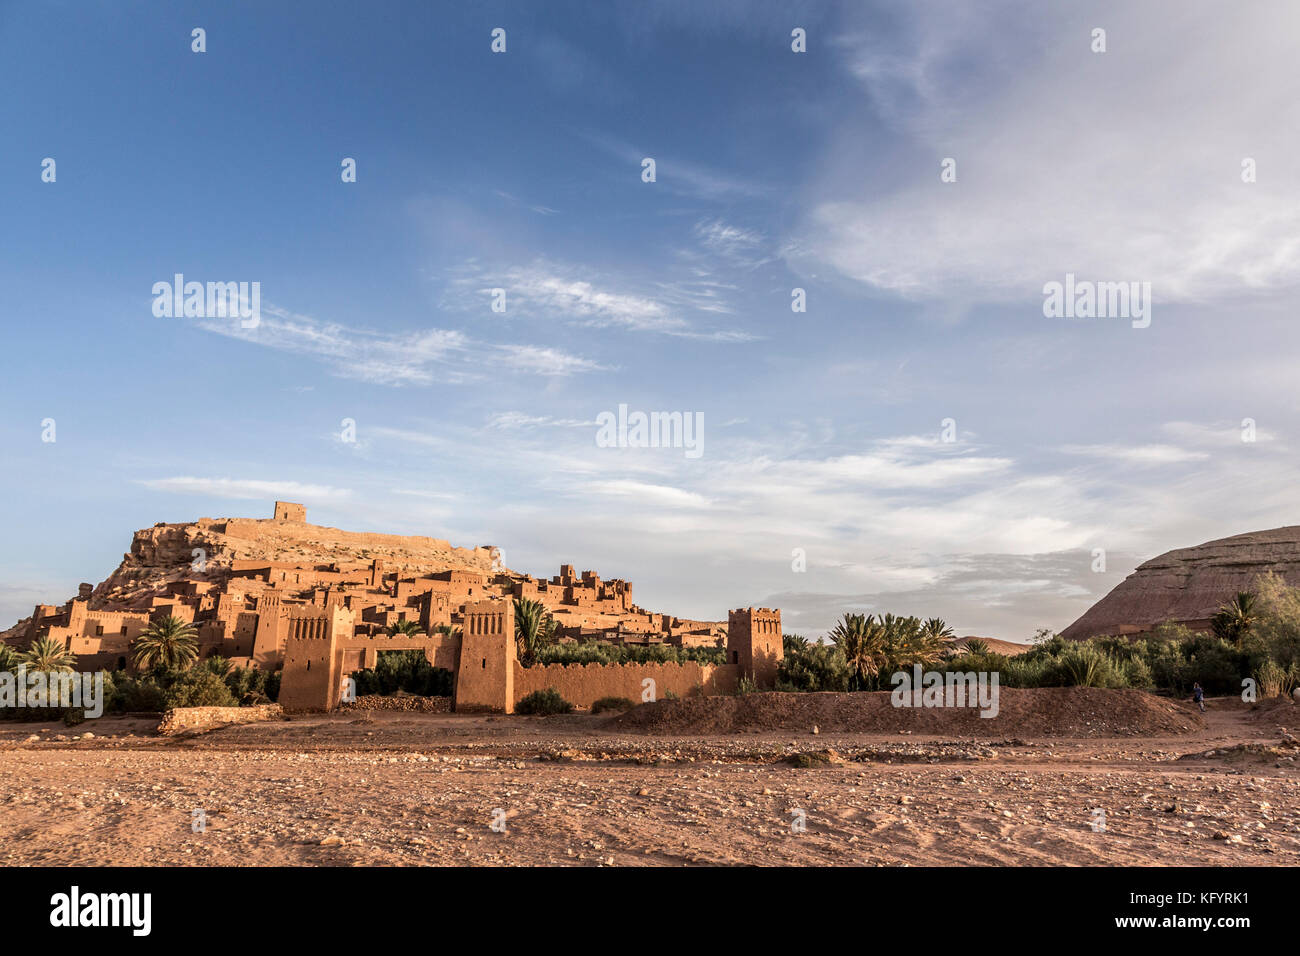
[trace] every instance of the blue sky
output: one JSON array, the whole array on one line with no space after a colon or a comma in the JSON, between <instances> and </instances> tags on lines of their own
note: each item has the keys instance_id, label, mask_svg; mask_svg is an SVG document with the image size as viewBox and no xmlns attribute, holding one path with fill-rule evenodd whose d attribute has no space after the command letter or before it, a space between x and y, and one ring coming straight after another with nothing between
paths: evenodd
<instances>
[{"instance_id":1,"label":"blue sky","mask_svg":"<svg viewBox=\"0 0 1300 956\"><path fill-rule=\"evenodd\" d=\"M631 579L644 607L708 619L745 604L781 606L787 630L819 635L846 609L941 615L960 631L1017 640L1067 624L1147 556L1219 536L1295 523L1295 287L1300 275L1300 105L1292 53L1300 16L1289 3L1207 4L715 4L0 4L0 227L6 371L1 397L0 616L5 624L110 573L137 527L204 516L269 515L272 498L304 500L315 523L501 545L511 568L550 575L562 561ZM178 272L192 280L260 282L262 323L154 316L151 287ZM1042 287L1065 277L1152 283L1152 321L1045 318ZM704 451L597 447L595 418L619 407L703 414ZM792 28L807 30L807 53L790 51ZM489 51L494 27L506 29L506 53ZM191 52L192 28L206 29L207 52ZM357 160L357 182L340 181L343 158ZM807 312L790 311L794 287L806 289ZM642 158L655 158L657 182L641 181ZM506 289L506 312L491 311L491 289ZM57 181L41 182L43 158L57 161ZM940 180L945 157L956 159L957 182ZM1255 160L1257 181L1242 182L1242 159ZM56 442L40 441L45 418L56 420ZM1091 50L1095 27L1106 29L1107 51Z\"/></svg>"}]
</instances>

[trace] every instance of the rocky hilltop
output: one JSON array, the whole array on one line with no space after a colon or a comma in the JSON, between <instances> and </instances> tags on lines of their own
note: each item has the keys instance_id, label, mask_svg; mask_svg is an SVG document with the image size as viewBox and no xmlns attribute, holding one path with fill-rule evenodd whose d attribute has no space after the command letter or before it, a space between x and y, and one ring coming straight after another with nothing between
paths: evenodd
<instances>
[{"instance_id":1,"label":"rocky hilltop","mask_svg":"<svg viewBox=\"0 0 1300 956\"><path fill-rule=\"evenodd\" d=\"M1238 592L1250 589L1257 575L1274 571L1292 584L1300 584L1300 525L1237 535L1186 548L1169 551L1140 565L1132 574L1060 634L1073 640L1105 635L1136 635L1148 632L1167 620L1198 629L1208 629L1210 618L1222 604Z\"/></svg>"},{"instance_id":2,"label":"rocky hilltop","mask_svg":"<svg viewBox=\"0 0 1300 956\"><path fill-rule=\"evenodd\" d=\"M237 561L285 562L303 566L334 565L344 568L368 565L373 559L381 559L387 571L408 574L466 570L487 572L493 569L493 548L454 548L446 540L427 537L353 532L301 522L266 519L234 518L220 519L202 518L194 522L158 524L135 532L129 550L118 567L89 593L91 610L147 610L154 595L165 593L169 585L182 581L225 583ZM0 632L0 639L26 626L27 618L8 631ZM498 564L496 571L508 570Z\"/></svg>"}]
</instances>

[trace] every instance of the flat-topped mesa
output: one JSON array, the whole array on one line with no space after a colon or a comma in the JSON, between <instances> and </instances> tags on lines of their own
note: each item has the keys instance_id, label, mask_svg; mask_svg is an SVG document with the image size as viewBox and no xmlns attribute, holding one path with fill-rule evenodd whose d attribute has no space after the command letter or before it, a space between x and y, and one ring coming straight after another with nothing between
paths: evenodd
<instances>
[{"instance_id":1,"label":"flat-topped mesa","mask_svg":"<svg viewBox=\"0 0 1300 956\"><path fill-rule=\"evenodd\" d=\"M1300 584L1300 526L1289 526L1265 531L1250 532L1167 552L1140 565L1136 570L1060 634L1068 639L1084 639L1104 635L1128 636L1134 639L1147 635L1164 622L1180 623L1194 630L1208 630L1213 614L1238 592L1251 590L1258 575L1274 572L1293 585Z\"/></svg>"}]
</instances>

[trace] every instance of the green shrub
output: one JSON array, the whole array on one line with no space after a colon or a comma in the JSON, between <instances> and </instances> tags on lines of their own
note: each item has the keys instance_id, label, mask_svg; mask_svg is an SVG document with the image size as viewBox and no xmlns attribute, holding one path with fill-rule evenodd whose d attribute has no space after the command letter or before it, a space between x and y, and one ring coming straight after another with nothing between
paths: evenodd
<instances>
[{"instance_id":1,"label":"green shrub","mask_svg":"<svg viewBox=\"0 0 1300 956\"><path fill-rule=\"evenodd\" d=\"M235 706L236 702L224 681L211 671L201 667L192 669L176 680L166 692L165 700L167 707L230 706Z\"/></svg>"},{"instance_id":2,"label":"green shrub","mask_svg":"<svg viewBox=\"0 0 1300 956\"><path fill-rule=\"evenodd\" d=\"M515 713L529 715L542 715L567 714L572 712L574 706L567 701L553 688L548 688L543 691L534 691L518 702L515 707Z\"/></svg>"},{"instance_id":3,"label":"green shrub","mask_svg":"<svg viewBox=\"0 0 1300 956\"><path fill-rule=\"evenodd\" d=\"M629 710L637 706L634 701L626 697L608 696L595 700L591 706L591 713L595 714L607 711L624 711Z\"/></svg>"},{"instance_id":4,"label":"green shrub","mask_svg":"<svg viewBox=\"0 0 1300 956\"><path fill-rule=\"evenodd\" d=\"M119 670L113 674L114 696L110 699L111 709L118 712L162 712L166 707L166 690L157 680L148 676L133 677Z\"/></svg>"},{"instance_id":5,"label":"green shrub","mask_svg":"<svg viewBox=\"0 0 1300 956\"><path fill-rule=\"evenodd\" d=\"M1254 677L1260 698L1283 697L1290 697L1300 679L1300 666L1294 664L1285 668L1271 660L1267 660L1256 670Z\"/></svg>"},{"instance_id":6,"label":"green shrub","mask_svg":"<svg viewBox=\"0 0 1300 956\"><path fill-rule=\"evenodd\" d=\"M1151 667L1139 657L1122 662L1120 669L1126 687L1142 689L1150 689L1154 687L1154 682Z\"/></svg>"},{"instance_id":7,"label":"green shrub","mask_svg":"<svg viewBox=\"0 0 1300 956\"><path fill-rule=\"evenodd\" d=\"M1056 683L1062 686L1101 687L1112 686L1116 678L1114 668L1109 657L1095 647L1088 644L1081 643L1063 651L1057 658L1055 668L1047 673L1054 675Z\"/></svg>"},{"instance_id":8,"label":"green shrub","mask_svg":"<svg viewBox=\"0 0 1300 956\"><path fill-rule=\"evenodd\" d=\"M267 684L270 678L279 672L269 672L256 668L242 667L229 670L225 673L224 681L233 698L241 704L248 703L255 703L273 699L267 692Z\"/></svg>"},{"instance_id":9,"label":"green shrub","mask_svg":"<svg viewBox=\"0 0 1300 956\"><path fill-rule=\"evenodd\" d=\"M847 691L849 687L849 670L842 648L832 644L808 643L801 645L787 645L787 653L777 670L776 689L783 691Z\"/></svg>"}]
</instances>

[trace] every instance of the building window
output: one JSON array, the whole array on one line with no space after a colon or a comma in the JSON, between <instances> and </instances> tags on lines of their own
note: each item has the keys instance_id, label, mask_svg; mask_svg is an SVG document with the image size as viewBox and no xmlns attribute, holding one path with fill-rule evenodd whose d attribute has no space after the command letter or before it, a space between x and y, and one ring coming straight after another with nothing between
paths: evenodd
<instances>
[{"instance_id":1,"label":"building window","mask_svg":"<svg viewBox=\"0 0 1300 956\"><path fill-rule=\"evenodd\" d=\"M96 636L103 636L104 632L104 628L101 624L96 627Z\"/></svg>"}]
</instances>

